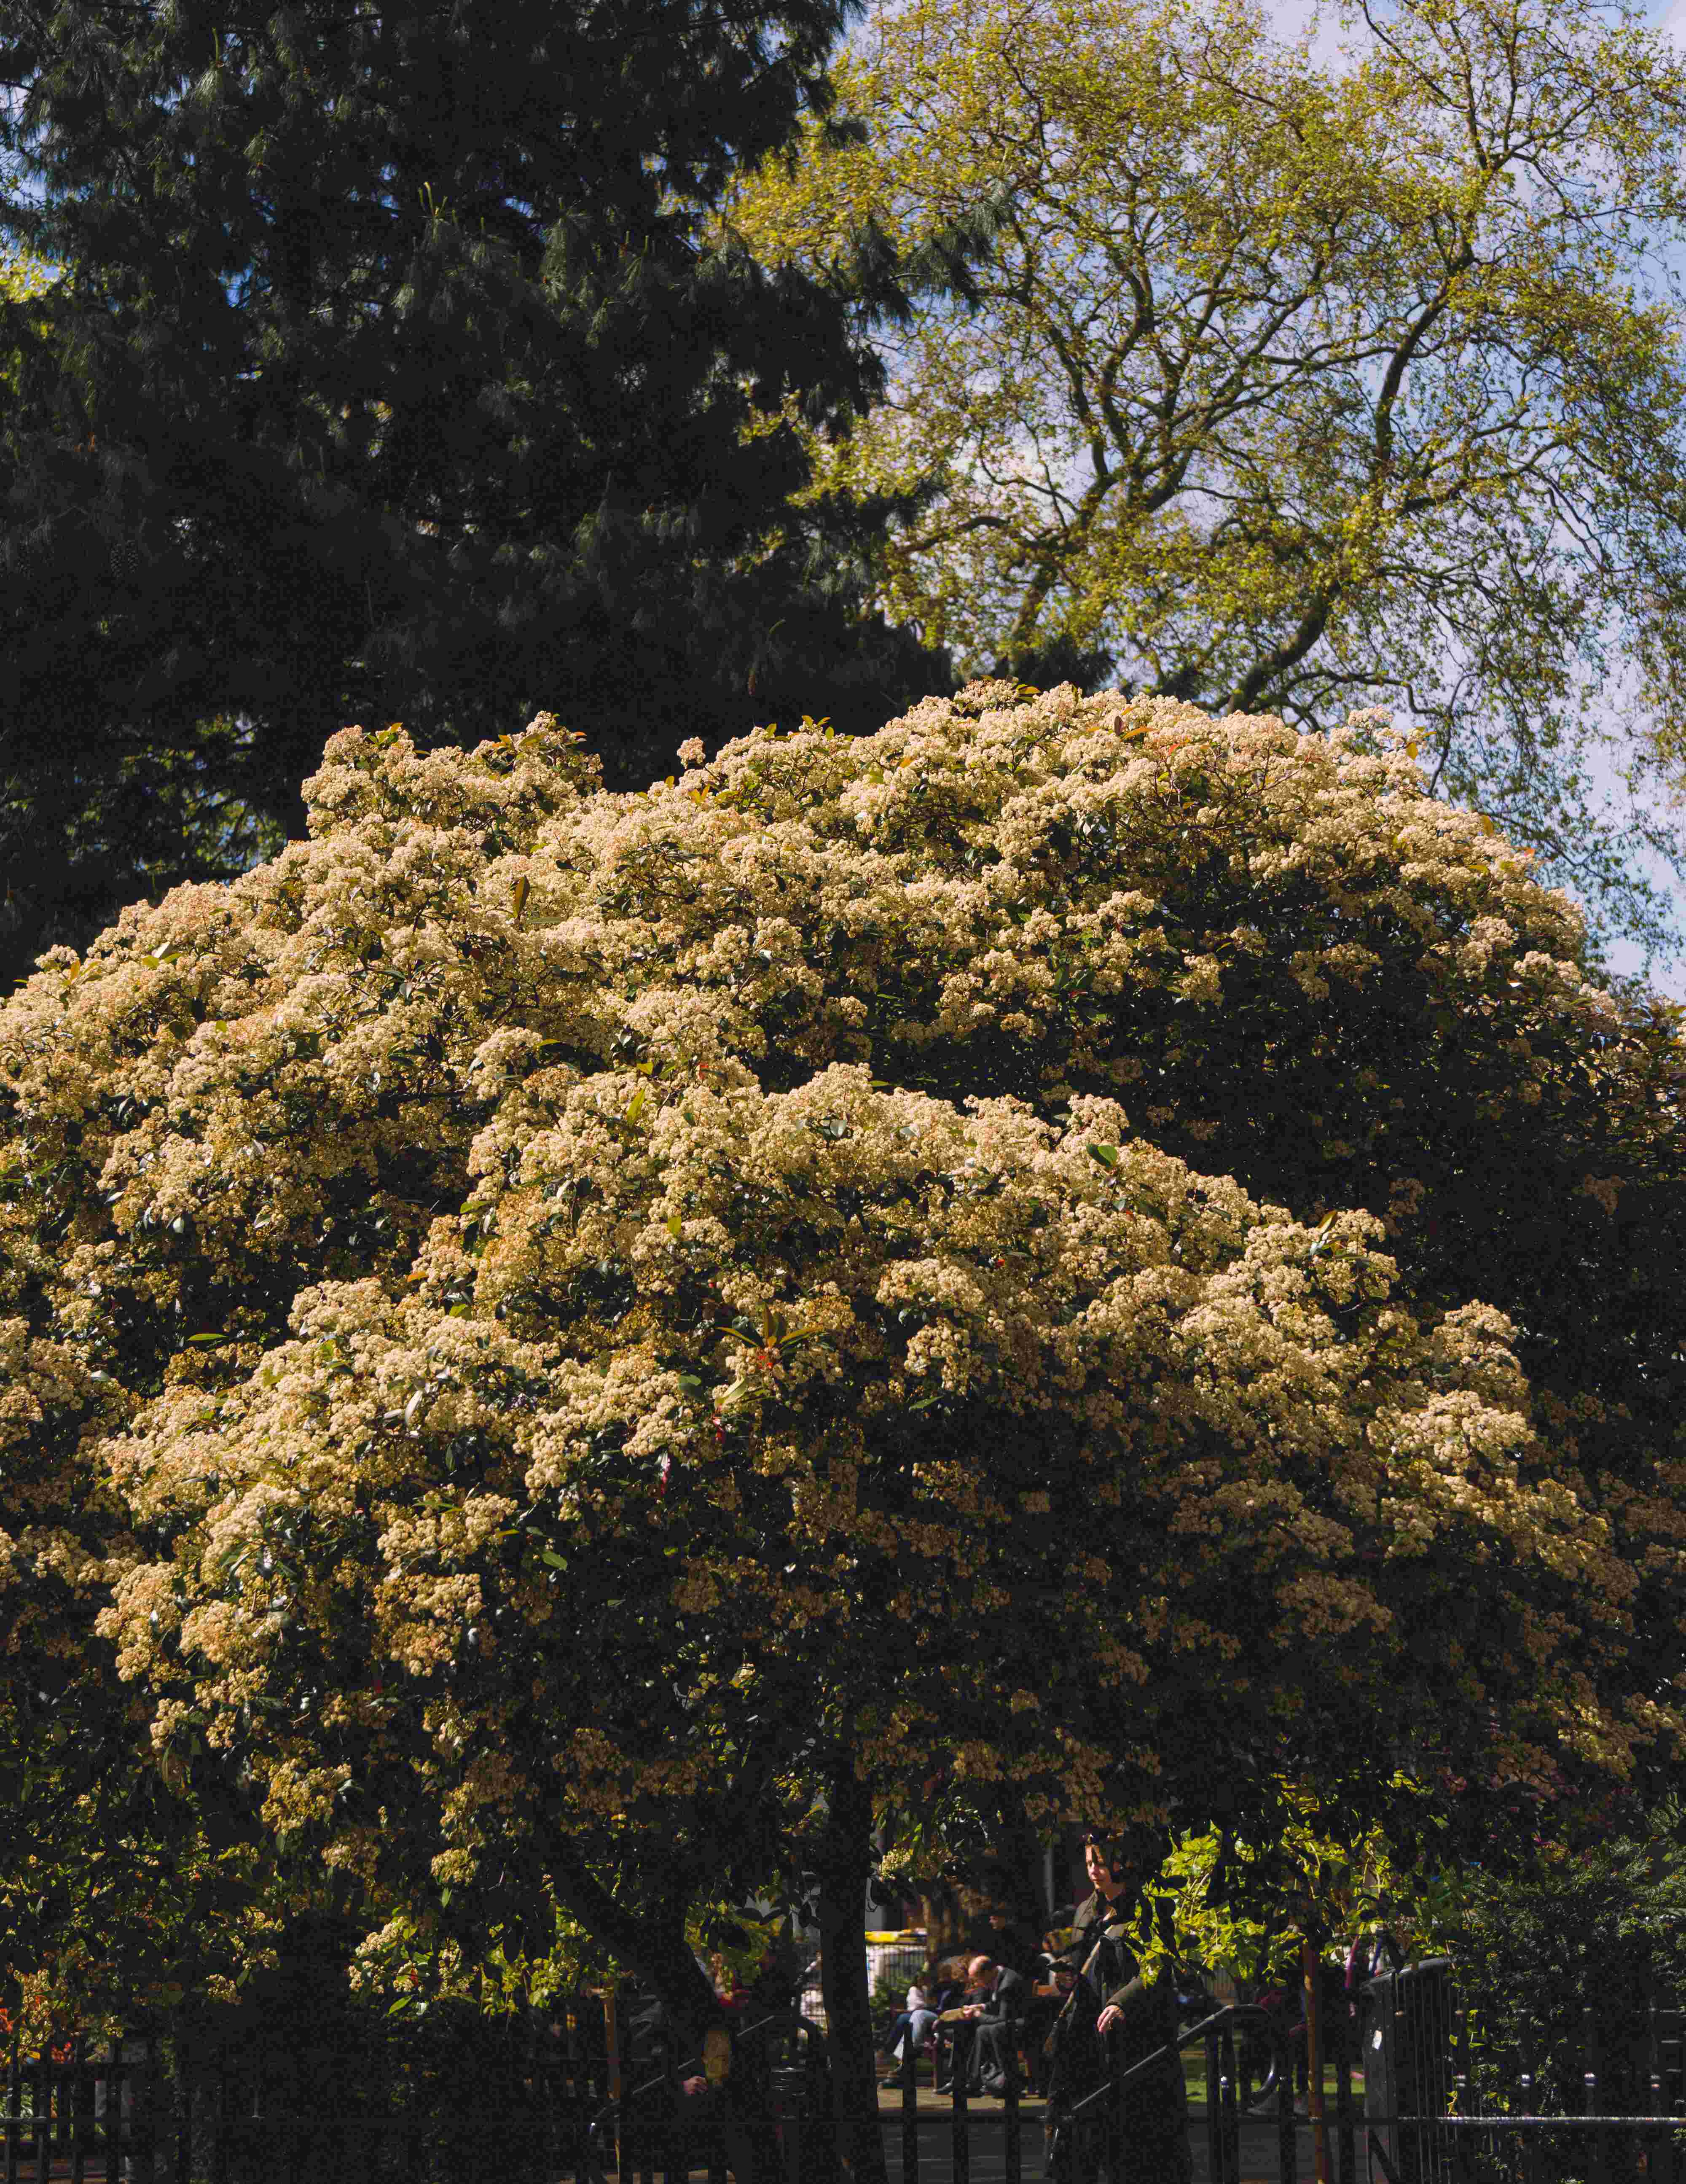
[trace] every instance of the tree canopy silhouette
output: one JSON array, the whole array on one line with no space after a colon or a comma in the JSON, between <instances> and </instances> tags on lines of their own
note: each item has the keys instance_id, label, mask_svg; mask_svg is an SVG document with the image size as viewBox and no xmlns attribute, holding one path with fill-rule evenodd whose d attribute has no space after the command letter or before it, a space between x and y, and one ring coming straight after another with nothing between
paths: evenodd
<instances>
[{"instance_id":1,"label":"tree canopy silhouette","mask_svg":"<svg viewBox=\"0 0 1686 2184\"><path fill-rule=\"evenodd\" d=\"M335 7L133 14L97 3L49 10L0 5L0 81L21 95L0 124L0 147L45 195L0 192L0 228L60 276L42 292L0 294L0 349L12 357L0 429L0 815L12 889L12 975L51 937L83 939L136 894L236 872L303 826L297 787L338 727L401 719L422 747L475 742L547 704L589 735L615 783L664 772L682 735L719 738L811 707L867 729L929 689L952 689L945 657L863 610L864 550L894 499L842 493L795 508L810 461L796 431L745 433L745 420L793 399L811 429L837 431L881 393L882 370L864 337L875 314L910 309L904 279L970 292L966 262L990 227L988 209L910 254L865 226L823 275L765 268L705 227L728 177L791 144L804 118L826 127L826 56L849 19L849 0L716 6L591 0L563 9L432 4L398 15Z\"/></svg>"}]
</instances>

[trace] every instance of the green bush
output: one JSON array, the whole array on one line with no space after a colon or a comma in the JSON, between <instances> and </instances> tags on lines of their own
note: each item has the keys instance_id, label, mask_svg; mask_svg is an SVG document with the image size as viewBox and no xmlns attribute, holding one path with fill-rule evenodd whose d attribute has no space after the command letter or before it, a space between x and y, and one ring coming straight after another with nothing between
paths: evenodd
<instances>
[{"instance_id":1,"label":"green bush","mask_svg":"<svg viewBox=\"0 0 1686 2184\"><path fill-rule=\"evenodd\" d=\"M873 1982L871 1997L871 2012L875 2030L882 2031L904 2007L909 1976L905 1970L880 1969Z\"/></svg>"},{"instance_id":2,"label":"green bush","mask_svg":"<svg viewBox=\"0 0 1686 2184\"><path fill-rule=\"evenodd\" d=\"M543 2184L574 2159L585 2117L575 2102L559 2102L542 2067L534 2025L521 2014L492 2016L464 1997L435 1997L425 2010L393 2014L383 1999L351 1992L343 1975L352 1931L335 1920L308 1918L296 1921L277 1970L253 1978L240 2006L203 2013L166 2044L163 2109L190 2118L193 2184L268 2184L281 2176L312 2179L352 2174L372 2184L473 2184L493 2176L503 2184Z\"/></svg>"},{"instance_id":3,"label":"green bush","mask_svg":"<svg viewBox=\"0 0 1686 2184\"><path fill-rule=\"evenodd\" d=\"M1531 2045L1534 2083L1526 2106L1538 2114L1585 2112L1584 2070L1596 2069L1599 2112L1636 2114L1651 2112L1649 2008L1686 2003L1686 1811L1671 1802L1644 1820L1637 1816L1577 1847L1543 1843L1529 1872L1521 1875L1466 1868L1444 1938L1455 1964L1455 1999L1470 2012L1470 2109L1523 2112L1522 2054ZM1547 2173L1566 2184L1589 2172L1594 2160L1591 2143L1566 2135L1547 2138ZM1610 2184L1639 2175L1637 2147L1613 2153ZM1484 2176L1508 2175L1504 2164L1489 2157ZM1591 2057L1587 2053L1587 2012L1596 2027Z\"/></svg>"}]
</instances>

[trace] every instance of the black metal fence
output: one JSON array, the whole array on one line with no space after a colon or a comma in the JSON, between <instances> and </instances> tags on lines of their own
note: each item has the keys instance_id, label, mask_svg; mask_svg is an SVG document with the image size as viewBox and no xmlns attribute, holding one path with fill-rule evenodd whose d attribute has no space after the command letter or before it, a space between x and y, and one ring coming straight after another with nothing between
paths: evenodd
<instances>
[{"instance_id":1,"label":"black metal fence","mask_svg":"<svg viewBox=\"0 0 1686 2184\"><path fill-rule=\"evenodd\" d=\"M675 2087L704 2064L696 2057L640 2082L634 2073L594 2119L580 2184L656 2184L704 2174L715 2184L730 2174L745 2184L835 2184L845 2164L855 2168L849 2138L860 2126L836 2116L822 2032L810 2020L764 2019L741 2034L739 2046L758 2045L757 2067L747 2098L736 2103L726 2084L688 2103L676 2099ZM1066 2162L1044 2137L1045 2105L1030 2098L1016 2056L1008 2053L1003 2096L981 2104L967 2092L971 2025L954 2027L945 2109L922 2099L911 2055L904 2055L898 2106L873 2116L867 2127L881 2136L891 2184L1029 2184L1047 2176L1084 2184L1096 2159L1113 2184L1171 2184L1132 2150L1127 2120L1132 2086L1166 2064L1164 2049L1127 2065L1115 2039L1106 2080L1064 2115L1067 2146L1086 2138L1089 2153ZM1294 2109L1288 2046L1275 2020L1257 2007L1230 2006L1183 2030L1174 2053L1196 2059L1189 2129L1209 2184L1237 2184L1264 2172L1243 2158L1266 2146L1275 2176L1296 2177L1297 2140L1307 2126ZM1243 2118L1264 2098L1270 2113Z\"/></svg>"},{"instance_id":2,"label":"black metal fence","mask_svg":"<svg viewBox=\"0 0 1686 2184\"><path fill-rule=\"evenodd\" d=\"M721 2086L687 2102L676 2090L693 2071L706 2081L707 2059L698 2055L648 2077L610 2064L600 2003L587 1998L566 2008L544 2041L519 2025L476 2076L475 2103L439 2100L415 2064L379 2071L328 2048L287 2050L210 2030L135 2034L109 2042L72 2038L31 2054L14 2047L8 2063L0 2184L648 2184L704 2174L720 2184L836 2184L854 2150L835 2112L824 2034L800 2016L765 2017L739 2034L740 2064L754 2057L735 2094ZM958 2027L947 2109L922 2105L909 2059L899 2109L874 2118L895 2184L1019 2184L1044 2175L1043 2119L1010 2057L1004 2099L981 2105L966 2091L969 2026ZM1296 2129L1283 2057L1262 2011L1233 2008L1189 2030L1182 2045L1204 2059L1205 2098L1194 2115L1211 2184L1241 2184L1241 2103L1277 2088L1277 2175L1294 2177ZM1091 2112L1113 2184L1166 2184L1132 2163L1123 2109L1132 2081L1154 2062L1127 2068L1116 2067L1072 2120Z\"/></svg>"},{"instance_id":3,"label":"black metal fence","mask_svg":"<svg viewBox=\"0 0 1686 2184\"><path fill-rule=\"evenodd\" d=\"M68 2038L37 2052L10 2051L0 2123L0 2184L547 2184L590 2170L587 2132L611 2091L600 2003L584 2002L562 2008L544 2025L516 2019L478 2042L466 2100L460 2072L438 2083L425 2043L390 2044L383 2059L326 2042L314 2049L231 2034L216 2022L101 2042Z\"/></svg>"},{"instance_id":4,"label":"black metal fence","mask_svg":"<svg viewBox=\"0 0 1686 2184\"><path fill-rule=\"evenodd\" d=\"M768 2016L738 2032L737 2064L722 2078L703 2055L658 2071L611 2064L601 2001L583 1997L538 2023L516 2020L479 2041L466 2072L411 2040L373 2069L367 2056L176 2028L108 2042L72 2039L6 2059L0 2184L670 2184L700 2175L743 2184L834 2184L855 2153L835 2112L824 2036L799 2015ZM1320 2150L1333 2184L1686 2184L1686 2031L1673 2005L1484 2017L1458 1994L1448 1964L1429 1962L1372 1982L1356 2009L1333 2007L1323 2026L1323 2061L1332 2081L1320 2126L1296 2103L1296 2047L1280 2019L1247 2005L1216 2010L1178 2036L1188 2075L1191 2164L1196 2184L1310 2184ZM966 2027L960 2027L947 2100L938 2108L905 2062L899 2092L865 2126L881 2137L890 2184L1066 2184L1058 2147L1044 2144L1045 2112L1010 2059L1003 2098L981 2102L966 2092ZM1093 2127L1075 2183L1166 2184L1130 2142L1131 2086L1167 2061L1164 2052L1127 2066L1115 2047L1111 2072L1067 2118Z\"/></svg>"},{"instance_id":5,"label":"black metal fence","mask_svg":"<svg viewBox=\"0 0 1686 2184\"><path fill-rule=\"evenodd\" d=\"M1366 2053L1366 2184L1637 2184L1639 2179L1686 2184L1686 2047L1681 2008L1657 1996L1606 1997L1600 2008L1582 1999L1551 2009L1522 2002L1485 2013L1460 1993L1450 1964L1432 1959L1372 1983ZM1343 2168L1338 2184L1360 2173Z\"/></svg>"}]
</instances>

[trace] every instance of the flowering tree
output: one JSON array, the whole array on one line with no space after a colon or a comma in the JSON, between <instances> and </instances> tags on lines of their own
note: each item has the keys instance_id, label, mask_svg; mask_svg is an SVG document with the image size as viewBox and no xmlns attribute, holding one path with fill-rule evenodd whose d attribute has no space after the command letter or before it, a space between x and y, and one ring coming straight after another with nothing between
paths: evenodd
<instances>
[{"instance_id":1,"label":"flowering tree","mask_svg":"<svg viewBox=\"0 0 1686 2184\"><path fill-rule=\"evenodd\" d=\"M804 1860L821 1876L835 2012L860 2109L870 2092L859 1927L873 1801L908 1800L938 1763L1038 1814L1193 1811L1294 1765L1336 1774L1381 1746L1533 1780L1566 1765L1624 1771L1672 1747L1678 1562L1672 1449L1574 1356L1549 1303L1522 1329L1466 1288L1437 1220L1479 1157L1519 1192L1554 1161L1575 1189L1538 1207L1599 1281L1595 1232L1630 1180L1672 1204L1662 1035L1588 987L1575 916L1489 829L1425 794L1408 751L1297 735L1277 722L980 684L858 740L761 731L642 795L609 794L552 719L471 753L417 754L400 729L337 735L309 789L312 835L242 879L131 911L81 959L57 950L0 1014L9 1535L3 1564L8 1675L58 1658L64 1702L286 1862L330 1875L365 1914L543 1930L559 1904L695 2018L709 2006L683 1937L690 1903ZM1457 1152L1436 1134L1473 1114L1493 1136ZM1518 1343L1558 1372L1531 1392Z\"/></svg>"}]
</instances>

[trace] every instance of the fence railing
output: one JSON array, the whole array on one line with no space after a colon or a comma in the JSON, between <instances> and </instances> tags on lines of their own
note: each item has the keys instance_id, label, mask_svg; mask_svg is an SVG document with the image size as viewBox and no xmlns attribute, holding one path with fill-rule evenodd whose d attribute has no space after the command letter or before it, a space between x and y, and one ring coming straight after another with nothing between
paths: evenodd
<instances>
[{"instance_id":1,"label":"fence railing","mask_svg":"<svg viewBox=\"0 0 1686 2184\"><path fill-rule=\"evenodd\" d=\"M29 2054L14 2042L8 2056L0 2132L3 2132L3 2184L45 2184L49 2176L61 2176L77 2184L134 2175L136 2150L152 2141L148 2100L156 2080L155 2043L144 2036L95 2043L77 2036Z\"/></svg>"},{"instance_id":2,"label":"fence railing","mask_svg":"<svg viewBox=\"0 0 1686 2184\"><path fill-rule=\"evenodd\" d=\"M1680 2008L1656 1995L1607 1999L1602 2008L1579 2001L1551 2013L1519 2001L1485 2013L1460 1993L1450 1964L1436 1959L1372 1983L1372 2021L1380 2069L1372 2072L1366 2117L1366 2183L1383 2184L1686 2184L1686 2022ZM1359 2175L1344 2169L1337 2184Z\"/></svg>"},{"instance_id":3,"label":"fence railing","mask_svg":"<svg viewBox=\"0 0 1686 2184\"><path fill-rule=\"evenodd\" d=\"M473 2101L440 2100L410 2068L377 2069L326 2043L286 2050L270 2040L229 2038L179 2027L103 2042L70 2037L29 2053L14 2042L8 2057L0 2123L0 2184L552 2184L566 2173L587 2173L587 2131L611 2085L601 2001L582 1997L554 2011L555 2036L541 2040L517 2020L481 2077Z\"/></svg>"},{"instance_id":4,"label":"fence railing","mask_svg":"<svg viewBox=\"0 0 1686 2184\"><path fill-rule=\"evenodd\" d=\"M804 2019L769 2018L743 2028L740 2046L756 2036L765 2045L751 2103L736 2108L727 2100L687 2117L674 2100L674 2085L704 2069L704 2058L689 2058L637 2084L627 2080L619 2101L604 2103L594 2121L581 2183L673 2184L701 2170L717 2184L730 2172L743 2184L834 2184L859 2124L834 2114L821 2028ZM1296 2139L1305 2124L1294 2112L1287 2044L1271 2017L1254 2006L1228 2006L1180 2032L1177 2042L1127 2065L1116 2038L1107 2044L1110 2067L1104 2082L1066 2112L1066 2126L1073 2133L1094 2119L1111 2184L1169 2184L1159 2170L1133 2156L1124 2118L1132 2086L1191 2052L1204 2061L1204 2104L1198 2101L1191 2128L1205 2137L1210 2184L1242 2184L1242 2105L1249 2092L1275 2097L1271 2127L1283 2180L1296 2177ZM972 2025L954 2026L946 2114L922 2105L912 2056L904 2054L899 2111L880 2112L865 2126L882 2135L897 2184L971 2184L973 2152L987 2150L991 2174L1021 2184L1049 2173L1082 2178L1085 2164L1067 2164L1043 2146L1044 2109L1038 2101L1027 2131L1026 2093L1015 2054L1008 2051L1002 2098L983 2109L967 2091ZM1237 2045L1238 2035L1253 2036L1255 2068L1250 2075Z\"/></svg>"},{"instance_id":5,"label":"fence railing","mask_svg":"<svg viewBox=\"0 0 1686 2184\"><path fill-rule=\"evenodd\" d=\"M869 1942L867 1947L868 1986L876 1988L881 1981L888 1981L899 1994L915 1981L931 1959L923 1938ZM827 2029L827 2017L824 2004L817 1958L802 1982L797 2004L802 2015L824 2031Z\"/></svg>"},{"instance_id":6,"label":"fence railing","mask_svg":"<svg viewBox=\"0 0 1686 2184\"><path fill-rule=\"evenodd\" d=\"M675 2184L699 2172L737 2184L837 2184L859 2124L836 2116L824 2033L798 2014L777 2014L738 2027L734 2070L711 2081L705 2056L659 2072L613 2067L602 2000L584 1996L555 2009L546 2036L517 2025L473 2078L474 2098L442 2102L419 2066L349 2075L335 2053L151 2031L108 2042L72 2039L7 2055L0 2130L0 2184ZM966 2090L971 2025L958 2026L947 2101L937 2106L905 2056L899 2088L864 2125L880 2138L893 2184L1021 2184L1105 2168L1110 2184L1166 2184L1127 2128L1132 2087L1187 2059L1190 2144L1214 2184L1686 2184L1686 2027L1680 2010L1656 1998L1637 2008L1488 2019L1460 1997L1445 1964L1427 1964L1371 1983L1359 2015L1333 2008L1323 2027L1323 2060L1333 2081L1320 2122L1295 2107L1296 2049L1280 2018L1245 2004L1211 2011L1164 2048L1126 2065L1115 2042L1106 2078L1066 2114L1066 2126L1098 2125L1076 2167L1061 2166L1059 2134L1044 2145L1046 2113L1010 2054L1003 2097L982 2102ZM681 2097L687 2076L708 2085L702 2097Z\"/></svg>"}]
</instances>

